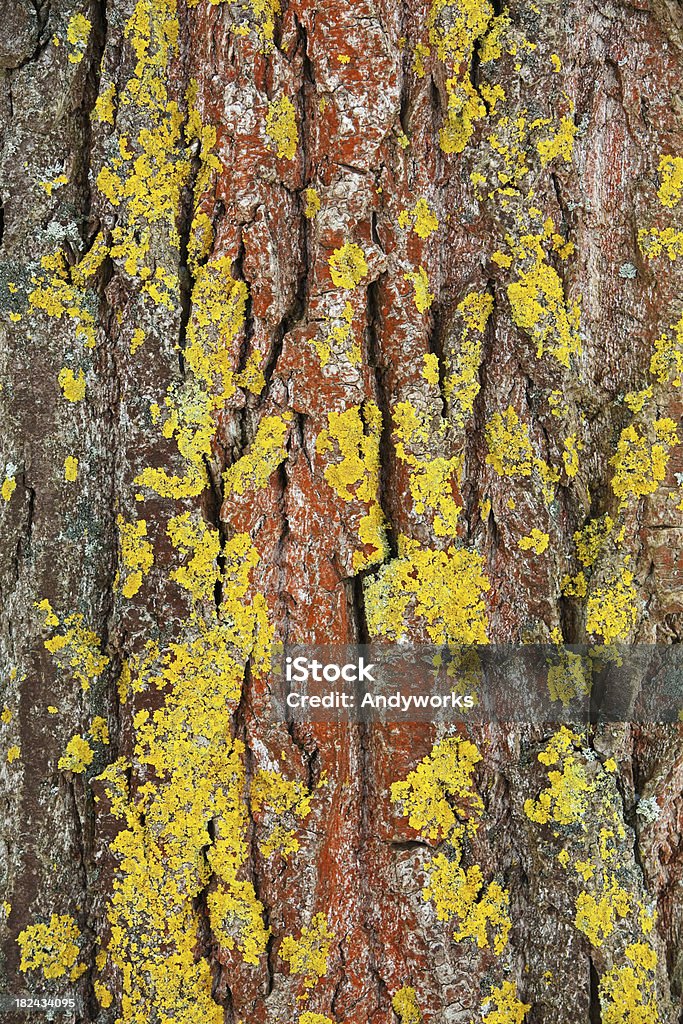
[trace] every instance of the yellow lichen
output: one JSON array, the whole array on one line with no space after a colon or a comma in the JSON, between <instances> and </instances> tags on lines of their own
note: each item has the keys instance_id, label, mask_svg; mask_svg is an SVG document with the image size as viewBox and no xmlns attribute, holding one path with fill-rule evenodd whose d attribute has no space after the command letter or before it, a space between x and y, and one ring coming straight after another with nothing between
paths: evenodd
<instances>
[{"instance_id":1,"label":"yellow lichen","mask_svg":"<svg viewBox=\"0 0 683 1024\"><path fill-rule=\"evenodd\" d=\"M651 946L641 942L636 942L626 946L625 955L629 963L622 966L615 966L601 977L599 990L602 1024L660 1024L661 1019L658 1010L655 986L656 955Z\"/></svg>"},{"instance_id":2,"label":"yellow lichen","mask_svg":"<svg viewBox=\"0 0 683 1024\"><path fill-rule=\"evenodd\" d=\"M657 194L661 204L666 207L672 208L680 201L683 194L683 157L676 157L669 155L661 155L658 167L660 178L660 186Z\"/></svg>"},{"instance_id":3,"label":"yellow lichen","mask_svg":"<svg viewBox=\"0 0 683 1024\"><path fill-rule=\"evenodd\" d=\"M631 899L629 893L620 886L616 878L612 875L598 897L588 892L582 892L577 896L575 926L586 935L593 946L600 947L606 938L610 936L614 930L618 918L627 917L631 907Z\"/></svg>"},{"instance_id":4,"label":"yellow lichen","mask_svg":"<svg viewBox=\"0 0 683 1024\"><path fill-rule=\"evenodd\" d=\"M370 633L374 636L384 636L396 640L406 635L412 619L423 623L429 638L436 644L459 643L470 644L487 642L487 618L484 594L490 587L484 572L483 558L475 551L453 547L440 551L421 547L417 541L401 536L398 543L398 557L383 566L376 578L365 581L365 599Z\"/></svg>"},{"instance_id":5,"label":"yellow lichen","mask_svg":"<svg viewBox=\"0 0 683 1024\"><path fill-rule=\"evenodd\" d=\"M17 941L21 951L20 971L25 972L31 970L40 970L46 979L54 979L68 975L71 980L75 980L87 970L87 965L78 962L80 951L79 941L81 934L76 922L71 916L52 914L48 924L40 923L30 925L20 932Z\"/></svg>"},{"instance_id":6,"label":"yellow lichen","mask_svg":"<svg viewBox=\"0 0 683 1024\"><path fill-rule=\"evenodd\" d=\"M683 382L683 314L676 324L658 338L655 342L653 355L650 362L650 372L661 384L670 383L679 388Z\"/></svg>"},{"instance_id":7,"label":"yellow lichen","mask_svg":"<svg viewBox=\"0 0 683 1024\"><path fill-rule=\"evenodd\" d=\"M426 199L420 197L412 210L404 209L400 214L398 219L399 225L403 228L411 226L413 231L422 239L426 239L439 228L439 222L435 214L429 206Z\"/></svg>"},{"instance_id":8,"label":"yellow lichen","mask_svg":"<svg viewBox=\"0 0 683 1024\"><path fill-rule=\"evenodd\" d=\"M69 615L60 623L47 598L35 605L44 613L46 626L52 629L61 627L63 631L44 641L45 648L53 655L64 655L68 666L84 691L88 690L93 682L101 676L109 663L109 659L101 654L99 637L85 627L83 615L76 613Z\"/></svg>"},{"instance_id":9,"label":"yellow lichen","mask_svg":"<svg viewBox=\"0 0 683 1024\"><path fill-rule=\"evenodd\" d=\"M392 999L392 1007L402 1024L420 1024L422 1019L415 989L409 986L404 986L397 991Z\"/></svg>"},{"instance_id":10,"label":"yellow lichen","mask_svg":"<svg viewBox=\"0 0 683 1024\"><path fill-rule=\"evenodd\" d=\"M290 425L291 413L286 412L280 416L265 416L259 424L256 435L247 453L235 462L224 474L226 493L244 494L250 488L261 488L266 486L272 474L287 457L285 442Z\"/></svg>"},{"instance_id":11,"label":"yellow lichen","mask_svg":"<svg viewBox=\"0 0 683 1024\"><path fill-rule=\"evenodd\" d=\"M329 929L324 913L317 913L313 918L310 926L302 928L299 940L287 935L282 941L279 952L280 957L288 963L291 975L303 975L305 989L312 988L320 978L326 976L330 945L335 936Z\"/></svg>"},{"instance_id":12,"label":"yellow lichen","mask_svg":"<svg viewBox=\"0 0 683 1024\"><path fill-rule=\"evenodd\" d=\"M538 756L538 760L547 766L560 765L548 772L548 785L536 799L527 799L524 804L524 812L531 820L541 824L575 825L580 824L584 827L588 796L594 789L589 779L585 767L576 755L575 750L579 743L579 737L563 725L549 742L545 749Z\"/></svg>"},{"instance_id":13,"label":"yellow lichen","mask_svg":"<svg viewBox=\"0 0 683 1024\"><path fill-rule=\"evenodd\" d=\"M296 154L298 143L298 134L295 110L291 100L287 96L283 96L278 100L270 103L266 117L266 133L272 146L276 149L278 157L293 160Z\"/></svg>"},{"instance_id":14,"label":"yellow lichen","mask_svg":"<svg viewBox=\"0 0 683 1024\"><path fill-rule=\"evenodd\" d=\"M520 538L518 542L518 547L522 550L532 550L537 554L541 554L547 549L549 541L549 535L541 531L537 528L533 528L530 535Z\"/></svg>"},{"instance_id":15,"label":"yellow lichen","mask_svg":"<svg viewBox=\"0 0 683 1024\"><path fill-rule=\"evenodd\" d=\"M16 489L16 481L13 475L9 475L5 477L0 488L0 495L4 501L9 502Z\"/></svg>"},{"instance_id":16,"label":"yellow lichen","mask_svg":"<svg viewBox=\"0 0 683 1024\"><path fill-rule=\"evenodd\" d=\"M665 477L669 459L669 450L679 442L674 421L666 418L653 421L652 427L657 440L653 441L636 426L632 424L622 430L615 455L609 460L614 469L614 473L611 483L613 491L620 500L620 508L625 508L631 498L638 498L654 493Z\"/></svg>"},{"instance_id":17,"label":"yellow lichen","mask_svg":"<svg viewBox=\"0 0 683 1024\"><path fill-rule=\"evenodd\" d=\"M383 416L374 402L367 402L360 406L353 406L342 412L327 413L328 427L319 432L316 442L316 451L320 454L335 453L335 459L326 465L324 471L325 480L345 502L361 502L364 510L358 522L358 538L364 548L354 551L352 558L354 572L384 560L388 550L385 531L385 521L379 500L380 444Z\"/></svg>"},{"instance_id":18,"label":"yellow lichen","mask_svg":"<svg viewBox=\"0 0 683 1024\"><path fill-rule=\"evenodd\" d=\"M414 289L414 302L418 312L423 313L430 307L433 302L435 295L429 291L429 281L426 271L421 265L417 271L404 274L404 280L411 281Z\"/></svg>"},{"instance_id":19,"label":"yellow lichen","mask_svg":"<svg viewBox=\"0 0 683 1024\"><path fill-rule=\"evenodd\" d=\"M67 38L72 48L68 58L71 63L78 64L82 60L85 53L92 26L91 22L83 14L77 13L72 16L67 27Z\"/></svg>"},{"instance_id":20,"label":"yellow lichen","mask_svg":"<svg viewBox=\"0 0 683 1024\"><path fill-rule=\"evenodd\" d=\"M76 481L78 474L78 468L79 462L78 458L71 456L67 456L64 463L64 476L66 481L71 482Z\"/></svg>"},{"instance_id":21,"label":"yellow lichen","mask_svg":"<svg viewBox=\"0 0 683 1024\"><path fill-rule=\"evenodd\" d=\"M131 598L137 594L142 584L144 576L148 573L154 562L154 556L152 544L147 540L147 525L144 519L128 523L120 514L117 518L121 551L121 562L124 569L125 579L121 589L124 597Z\"/></svg>"},{"instance_id":22,"label":"yellow lichen","mask_svg":"<svg viewBox=\"0 0 683 1024\"><path fill-rule=\"evenodd\" d=\"M310 187L304 190L305 204L304 211L304 215L308 220L315 218L321 207L321 201L318 193L315 188Z\"/></svg>"},{"instance_id":23,"label":"yellow lichen","mask_svg":"<svg viewBox=\"0 0 683 1024\"><path fill-rule=\"evenodd\" d=\"M368 273L368 267L363 250L357 244L347 242L338 249L334 250L329 259L329 267L332 280L335 285L347 289L354 289Z\"/></svg>"},{"instance_id":24,"label":"yellow lichen","mask_svg":"<svg viewBox=\"0 0 683 1024\"><path fill-rule=\"evenodd\" d=\"M526 1015L531 1008L531 1004L525 1004L518 998L516 984L505 980L500 987L493 986L490 994L482 1007L482 1024L522 1024Z\"/></svg>"},{"instance_id":25,"label":"yellow lichen","mask_svg":"<svg viewBox=\"0 0 683 1024\"><path fill-rule=\"evenodd\" d=\"M83 773L90 764L92 764L94 757L94 753L87 740L77 733L68 743L64 755L58 760L58 768L76 773Z\"/></svg>"},{"instance_id":26,"label":"yellow lichen","mask_svg":"<svg viewBox=\"0 0 683 1024\"><path fill-rule=\"evenodd\" d=\"M634 578L633 573L628 570L623 570L620 576L614 576L603 585L596 588L588 598L586 610L586 631L600 636L606 644L627 639L637 619L637 592L633 584Z\"/></svg>"},{"instance_id":27,"label":"yellow lichen","mask_svg":"<svg viewBox=\"0 0 683 1024\"><path fill-rule=\"evenodd\" d=\"M64 396L67 400L74 403L80 401L84 398L86 389L85 376L83 371L80 367L76 375L70 368L62 368L58 375L58 381Z\"/></svg>"}]
</instances>

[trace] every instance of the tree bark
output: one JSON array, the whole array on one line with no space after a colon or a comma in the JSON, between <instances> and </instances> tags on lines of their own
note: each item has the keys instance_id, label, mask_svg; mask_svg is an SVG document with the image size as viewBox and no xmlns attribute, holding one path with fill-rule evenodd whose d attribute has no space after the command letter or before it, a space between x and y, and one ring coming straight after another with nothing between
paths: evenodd
<instances>
[{"instance_id":1,"label":"tree bark","mask_svg":"<svg viewBox=\"0 0 683 1024\"><path fill-rule=\"evenodd\" d=\"M0 667L2 815L0 838L0 990L79 994L71 1019L90 1022L257 1022L614 1024L682 1020L683 747L679 725L616 723L578 733L521 724L445 732L433 725L277 724L268 711L271 643L679 643L683 629L680 398L683 237L683 15L674 0L500 4L483 0L380 0L319 4L298 0L10 1L0 23L2 138L0 248ZM432 810L415 810L428 789Z\"/></svg>"}]
</instances>

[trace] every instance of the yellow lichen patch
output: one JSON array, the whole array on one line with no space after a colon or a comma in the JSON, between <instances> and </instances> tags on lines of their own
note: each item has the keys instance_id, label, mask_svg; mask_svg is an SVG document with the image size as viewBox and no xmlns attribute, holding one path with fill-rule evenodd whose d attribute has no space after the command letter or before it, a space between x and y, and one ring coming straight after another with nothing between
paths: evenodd
<instances>
[{"instance_id":1,"label":"yellow lichen patch","mask_svg":"<svg viewBox=\"0 0 683 1024\"><path fill-rule=\"evenodd\" d=\"M76 481L78 474L78 468L79 462L78 458L71 456L67 456L64 463L64 476L66 481L71 482Z\"/></svg>"},{"instance_id":2,"label":"yellow lichen patch","mask_svg":"<svg viewBox=\"0 0 683 1024\"><path fill-rule=\"evenodd\" d=\"M396 992L392 999L392 1007L402 1024L420 1024L422 1019L415 989L409 986L404 986Z\"/></svg>"},{"instance_id":3,"label":"yellow lichen patch","mask_svg":"<svg viewBox=\"0 0 683 1024\"><path fill-rule=\"evenodd\" d=\"M62 368L58 375L58 381L64 396L67 400L74 403L80 401L84 398L86 389L85 376L83 371L80 367L76 375L70 368Z\"/></svg>"},{"instance_id":4,"label":"yellow lichen patch","mask_svg":"<svg viewBox=\"0 0 683 1024\"><path fill-rule=\"evenodd\" d=\"M240 877L250 853L244 744L232 737L233 715L239 700L247 659L258 676L268 669L272 635L264 597L251 593L251 571L260 559L247 534L237 534L224 544L221 607L208 602L186 620L181 637L165 645L149 640L146 650L127 661L125 690L131 694L147 691L164 695L156 711L140 710L134 716L134 745L131 761L120 759L107 767L100 777L113 814L121 823L110 850L119 862L107 911L111 937L106 952L123 988L124 1024L147 1024L151 1015L160 1020L176 1019L186 1024L220 1024L224 1009L213 1002L211 972L207 960L196 956L198 925L196 899L206 890L210 924L216 945L237 951L246 963L256 964L264 953L268 937L261 906L251 884ZM154 780L129 791L128 774L132 772ZM189 575L177 581L191 591L198 585L189 562Z\"/></svg>"},{"instance_id":5,"label":"yellow lichen patch","mask_svg":"<svg viewBox=\"0 0 683 1024\"><path fill-rule=\"evenodd\" d=\"M571 162L574 140L578 132L578 128L572 116L566 114L555 127L555 130L550 132L548 136L537 141L536 147L540 157L542 166L546 166L551 161L560 157L566 162Z\"/></svg>"},{"instance_id":6,"label":"yellow lichen patch","mask_svg":"<svg viewBox=\"0 0 683 1024\"><path fill-rule=\"evenodd\" d=\"M525 1004L518 998L516 984L505 980L500 987L494 986L482 1007L482 1024L522 1024L528 1012L531 1008L531 1004Z\"/></svg>"},{"instance_id":7,"label":"yellow lichen patch","mask_svg":"<svg viewBox=\"0 0 683 1024\"><path fill-rule=\"evenodd\" d=\"M10 746L7 751L6 758L7 763L11 764L19 758L21 752L19 746L15 744Z\"/></svg>"},{"instance_id":8,"label":"yellow lichen patch","mask_svg":"<svg viewBox=\"0 0 683 1024\"><path fill-rule=\"evenodd\" d=\"M637 592L633 584L634 578L633 573L624 569L619 576L615 575L604 584L596 588L588 598L586 610L586 631L600 637L607 644L617 640L625 640L636 623L637 617Z\"/></svg>"},{"instance_id":9,"label":"yellow lichen patch","mask_svg":"<svg viewBox=\"0 0 683 1024\"><path fill-rule=\"evenodd\" d=\"M71 51L68 58L71 63L77 64L81 62L85 53L92 26L90 21L82 14L77 13L72 16L67 27L67 39L71 47Z\"/></svg>"},{"instance_id":10,"label":"yellow lichen patch","mask_svg":"<svg viewBox=\"0 0 683 1024\"><path fill-rule=\"evenodd\" d=\"M430 385L438 386L440 378L438 356L434 353L428 353L423 356L423 363L422 376Z\"/></svg>"},{"instance_id":11,"label":"yellow lichen patch","mask_svg":"<svg viewBox=\"0 0 683 1024\"><path fill-rule=\"evenodd\" d=\"M465 834L464 824L468 819L480 817L483 811L483 803L474 786L473 778L476 766L482 759L479 750L471 741L458 737L451 737L436 744L431 751L408 776L407 780L391 783L391 801L399 804L411 827L433 840L449 839L455 843Z\"/></svg>"},{"instance_id":12,"label":"yellow lichen patch","mask_svg":"<svg viewBox=\"0 0 683 1024\"><path fill-rule=\"evenodd\" d=\"M529 535L519 539L518 546L521 550L532 550L537 554L541 554L547 549L549 541L549 535L541 531L537 528L534 528Z\"/></svg>"},{"instance_id":13,"label":"yellow lichen patch","mask_svg":"<svg viewBox=\"0 0 683 1024\"><path fill-rule=\"evenodd\" d=\"M131 598L137 594L142 584L144 576L148 573L154 562L153 547L147 539L147 525L145 520L140 520L133 522L126 522L123 516L119 515L117 519L121 551L121 563L123 567L125 578L121 589L124 597Z\"/></svg>"},{"instance_id":14,"label":"yellow lichen patch","mask_svg":"<svg viewBox=\"0 0 683 1024\"><path fill-rule=\"evenodd\" d=\"M590 691L591 671L581 655L568 651L563 647L560 634L557 641L559 646L556 658L548 667L548 676L547 680L548 690L551 701L560 701L565 707L576 698L587 695Z\"/></svg>"},{"instance_id":15,"label":"yellow lichen patch","mask_svg":"<svg viewBox=\"0 0 683 1024\"><path fill-rule=\"evenodd\" d=\"M12 718L12 714L9 707L5 704L3 708L2 713L0 713L0 721L3 724L8 724Z\"/></svg>"},{"instance_id":16,"label":"yellow lichen patch","mask_svg":"<svg viewBox=\"0 0 683 1024\"><path fill-rule=\"evenodd\" d=\"M507 944L511 924L508 893L495 880L485 886L481 869L478 865L464 869L460 865L459 860L449 860L442 854L438 854L427 864L428 884L423 889L423 898L433 901L439 921L457 920L457 927L453 937L457 942L470 938L475 940L479 948L491 945L496 954L500 954Z\"/></svg>"},{"instance_id":17,"label":"yellow lichen patch","mask_svg":"<svg viewBox=\"0 0 683 1024\"><path fill-rule=\"evenodd\" d=\"M92 116L94 120L103 123L114 124L115 103L116 95L116 85L112 82L102 89L96 100Z\"/></svg>"},{"instance_id":18,"label":"yellow lichen patch","mask_svg":"<svg viewBox=\"0 0 683 1024\"><path fill-rule=\"evenodd\" d=\"M575 434L568 436L564 439L562 457L564 468L566 475L569 479L573 479L578 474L579 466L579 453L583 448L582 442L578 440Z\"/></svg>"},{"instance_id":19,"label":"yellow lichen patch","mask_svg":"<svg viewBox=\"0 0 683 1024\"><path fill-rule=\"evenodd\" d=\"M610 936L614 930L618 918L626 918L631 908L631 898L628 892L620 886L615 876L612 874L598 897L588 892L581 892L576 899L576 912L575 923L577 928L586 935L593 946L600 947L606 938ZM583 874L587 872L589 866L585 865Z\"/></svg>"},{"instance_id":20,"label":"yellow lichen patch","mask_svg":"<svg viewBox=\"0 0 683 1024\"><path fill-rule=\"evenodd\" d=\"M93 303L84 290L88 277L95 272L106 256L106 249L102 246L100 233L89 251L73 268L69 265L63 252L59 251L41 258L42 273L32 276L31 281L33 287L28 296L29 309L33 312L41 312L50 317L60 320L65 317L74 323L76 340L83 340L86 348L93 348L96 342Z\"/></svg>"},{"instance_id":21,"label":"yellow lichen patch","mask_svg":"<svg viewBox=\"0 0 683 1024\"><path fill-rule=\"evenodd\" d=\"M423 888L423 898L433 902L439 920L449 921L455 918L457 926L454 935L456 941L474 939L480 948L491 945L496 954L500 954L506 946L511 925L508 894L496 881L485 884L479 865L465 868L461 864L464 838L474 834L483 811L483 803L473 784L473 773L482 756L473 743L460 737L453 737L439 742L408 776L404 782L394 782L391 787L391 799L400 805L402 813L407 816L410 826L433 840L447 839L452 852L449 858L439 853L425 864L429 883Z\"/></svg>"},{"instance_id":22,"label":"yellow lichen patch","mask_svg":"<svg viewBox=\"0 0 683 1024\"><path fill-rule=\"evenodd\" d=\"M21 953L20 971L25 972L31 970L40 970L46 979L54 979L68 975L71 980L75 980L87 970L87 965L78 962L80 951L79 941L81 934L76 922L71 916L52 914L49 923L40 923L27 926L19 935L17 940Z\"/></svg>"},{"instance_id":23,"label":"yellow lichen patch","mask_svg":"<svg viewBox=\"0 0 683 1024\"><path fill-rule=\"evenodd\" d=\"M495 413L485 428L485 435L489 454L486 457L486 463L492 466L497 474L503 476L530 476L534 466L534 457L527 425L521 423L516 411L511 405L502 413Z\"/></svg>"},{"instance_id":24,"label":"yellow lichen patch","mask_svg":"<svg viewBox=\"0 0 683 1024\"><path fill-rule=\"evenodd\" d=\"M304 1012L299 1018L299 1024L334 1024L334 1022L328 1017L322 1014L311 1012Z\"/></svg>"},{"instance_id":25,"label":"yellow lichen patch","mask_svg":"<svg viewBox=\"0 0 683 1024\"><path fill-rule=\"evenodd\" d=\"M272 146L276 149L278 157L290 160L294 159L298 144L298 134L295 110L291 100L287 96L283 96L278 100L270 103L266 116L266 133Z\"/></svg>"},{"instance_id":26,"label":"yellow lichen patch","mask_svg":"<svg viewBox=\"0 0 683 1024\"><path fill-rule=\"evenodd\" d=\"M256 898L252 883L244 881L232 881L229 887L222 885L207 896L207 904L212 931L222 947L229 949L239 946L244 962L249 964L256 965L267 944L271 931L263 925L263 910ZM242 934L241 939L236 939L234 933L237 922Z\"/></svg>"},{"instance_id":27,"label":"yellow lichen patch","mask_svg":"<svg viewBox=\"0 0 683 1024\"><path fill-rule=\"evenodd\" d=\"M494 305L493 297L487 292L478 292L474 291L467 294L457 307L456 311L463 325L457 353L450 357L450 366L444 382L445 397L451 406L452 414L457 424L462 427L472 413L475 399L480 389L479 372L484 332Z\"/></svg>"},{"instance_id":28,"label":"yellow lichen patch","mask_svg":"<svg viewBox=\"0 0 683 1024\"><path fill-rule=\"evenodd\" d=\"M679 257L683 255L683 231L678 231L671 226L664 229L651 228L648 232L648 229L641 229L638 234L638 243L641 249L648 259L654 259L664 254L673 262Z\"/></svg>"},{"instance_id":29,"label":"yellow lichen patch","mask_svg":"<svg viewBox=\"0 0 683 1024\"><path fill-rule=\"evenodd\" d=\"M76 773L83 773L90 764L92 764L94 757L94 753L87 740L77 733L68 743L64 755L58 760L58 768Z\"/></svg>"},{"instance_id":30,"label":"yellow lichen patch","mask_svg":"<svg viewBox=\"0 0 683 1024\"><path fill-rule=\"evenodd\" d=\"M199 602L212 602L219 573L217 561L220 553L220 539L218 531L208 526L198 517L186 512L171 519L167 526L167 532L173 546L183 555L191 554L187 564L171 571L171 578L177 582Z\"/></svg>"},{"instance_id":31,"label":"yellow lichen patch","mask_svg":"<svg viewBox=\"0 0 683 1024\"><path fill-rule=\"evenodd\" d=\"M247 454L238 459L224 474L226 493L244 494L249 488L261 488L266 486L272 474L287 457L285 443L291 420L291 413L286 412L280 416L266 416L260 422L253 442Z\"/></svg>"},{"instance_id":32,"label":"yellow lichen patch","mask_svg":"<svg viewBox=\"0 0 683 1024\"><path fill-rule=\"evenodd\" d=\"M300 845L296 835L295 826L310 814L312 794L300 781L284 779L278 772L271 770L259 770L252 784L251 797L252 807L255 813L265 813L268 822L267 837L259 842L259 851L267 858L277 852L286 858L289 854L297 851ZM283 817L288 823L289 827L282 824Z\"/></svg>"},{"instance_id":33,"label":"yellow lichen patch","mask_svg":"<svg viewBox=\"0 0 683 1024\"><path fill-rule=\"evenodd\" d=\"M434 294L429 291L429 280L426 271L421 265L417 271L404 274L404 279L413 283L414 293L413 299L418 312L423 313L427 311L431 305L434 299Z\"/></svg>"},{"instance_id":34,"label":"yellow lichen patch","mask_svg":"<svg viewBox=\"0 0 683 1024\"><path fill-rule=\"evenodd\" d=\"M349 290L355 288L368 273L368 267L363 250L357 244L347 242L338 249L334 250L329 259L330 274L333 282L336 286Z\"/></svg>"},{"instance_id":35,"label":"yellow lichen patch","mask_svg":"<svg viewBox=\"0 0 683 1024\"><path fill-rule=\"evenodd\" d=\"M655 350L650 363L650 372L661 384L670 383L679 388L683 382L683 314L678 322L660 336L655 342Z\"/></svg>"},{"instance_id":36,"label":"yellow lichen patch","mask_svg":"<svg viewBox=\"0 0 683 1024\"><path fill-rule=\"evenodd\" d=\"M660 179L660 186L657 194L661 204L666 207L672 208L677 205L683 195L683 157L676 157L669 155L661 155L658 168Z\"/></svg>"},{"instance_id":37,"label":"yellow lichen patch","mask_svg":"<svg viewBox=\"0 0 683 1024\"><path fill-rule=\"evenodd\" d=\"M661 1019L658 1010L655 986L656 954L652 947L642 942L637 942L626 946L625 955L628 962L622 966L614 966L601 978L599 989L601 1012L601 1021L605 1024L660 1024Z\"/></svg>"},{"instance_id":38,"label":"yellow lichen patch","mask_svg":"<svg viewBox=\"0 0 683 1024\"><path fill-rule=\"evenodd\" d=\"M521 422L514 408L510 405L503 414L495 413L485 427L485 436L489 452L485 461L490 464L498 475L513 477L517 476L528 477L535 470L540 480L542 492L547 504L551 503L554 497L555 487L561 476L558 470L548 465L542 458L534 456L527 425Z\"/></svg>"},{"instance_id":39,"label":"yellow lichen patch","mask_svg":"<svg viewBox=\"0 0 683 1024\"><path fill-rule=\"evenodd\" d=\"M108 727L105 719L100 716L95 716L91 723L90 730L90 734L95 741L103 744L104 745L108 745L110 741Z\"/></svg>"},{"instance_id":40,"label":"yellow lichen patch","mask_svg":"<svg viewBox=\"0 0 683 1024\"><path fill-rule=\"evenodd\" d=\"M45 625L52 629L61 628L64 632L58 633L44 642L44 646L52 655L63 655L74 676L84 691L88 690L92 682L101 675L109 664L109 659L101 654L99 637L85 627L83 615L77 613L66 616L61 624L47 599L43 600L35 605L45 616Z\"/></svg>"},{"instance_id":41,"label":"yellow lichen patch","mask_svg":"<svg viewBox=\"0 0 683 1024\"><path fill-rule=\"evenodd\" d=\"M578 559L584 567L590 567L594 564L601 552L607 539L612 533L614 526L614 520L606 514L596 519L591 520L580 530L574 533L574 540Z\"/></svg>"},{"instance_id":42,"label":"yellow lichen patch","mask_svg":"<svg viewBox=\"0 0 683 1024\"><path fill-rule=\"evenodd\" d=\"M529 819L541 824L572 825L581 824L584 828L588 797L594 788L588 777L585 766L575 752L581 739L564 725L553 737L538 757L539 762L548 766L559 765L548 772L548 785L536 799L526 799L523 810Z\"/></svg>"},{"instance_id":43,"label":"yellow lichen patch","mask_svg":"<svg viewBox=\"0 0 683 1024\"><path fill-rule=\"evenodd\" d=\"M374 402L366 402L362 405L354 406L341 412L327 413L328 427L319 432L316 442L316 451L320 454L334 453L334 461L330 460L324 468L324 478L332 488L345 502L361 502L365 510L358 523L358 538L364 549L354 551L352 562L355 571L383 561L388 551L385 530L385 521L379 500L380 444L383 416Z\"/></svg>"},{"instance_id":44,"label":"yellow lichen patch","mask_svg":"<svg viewBox=\"0 0 683 1024\"><path fill-rule=\"evenodd\" d=\"M460 643L470 644L487 642L487 618L484 594L490 587L484 572L483 558L475 551L453 547L444 552L422 547L418 542L401 535L398 545L398 556L381 568L376 578L365 581L365 599L370 633L374 636L384 636L396 640L407 634L411 620L416 619L423 624L430 639L437 644Z\"/></svg>"},{"instance_id":45,"label":"yellow lichen patch","mask_svg":"<svg viewBox=\"0 0 683 1024\"><path fill-rule=\"evenodd\" d=\"M413 231L422 239L426 239L439 228L439 222L435 214L429 206L426 199L420 197L417 201L413 210L405 209L401 211L398 220L400 227L405 228L411 226Z\"/></svg>"},{"instance_id":46,"label":"yellow lichen patch","mask_svg":"<svg viewBox=\"0 0 683 1024\"><path fill-rule=\"evenodd\" d=\"M551 221L541 235L523 235L518 245L511 243L511 247L518 261L518 278L507 286L507 293L511 308L512 317L516 325L528 332L536 344L537 356L542 357L547 350L562 366L569 367L572 355L581 355L580 320L580 308L577 302L569 304L566 299L562 282L556 270L549 264L541 243L542 239L552 236L553 228ZM561 238L558 247L564 242Z\"/></svg>"},{"instance_id":47,"label":"yellow lichen patch","mask_svg":"<svg viewBox=\"0 0 683 1024\"><path fill-rule=\"evenodd\" d=\"M104 984L98 981L93 981L93 988L95 996L99 1004L103 1009L107 1009L112 1005L113 997L111 993Z\"/></svg>"},{"instance_id":48,"label":"yellow lichen patch","mask_svg":"<svg viewBox=\"0 0 683 1024\"><path fill-rule=\"evenodd\" d=\"M321 206L321 201L318 193L315 188L310 187L304 190L305 203L304 210L304 216L310 220L314 219L320 210Z\"/></svg>"},{"instance_id":49,"label":"yellow lichen patch","mask_svg":"<svg viewBox=\"0 0 683 1024\"><path fill-rule=\"evenodd\" d=\"M622 430L615 455L609 460L614 469L614 473L611 483L613 491L620 500L620 508L625 508L631 498L638 498L654 493L665 477L669 459L669 451L679 442L674 421L668 418L653 421L652 427L656 440L652 441L637 427L632 424Z\"/></svg>"},{"instance_id":50,"label":"yellow lichen patch","mask_svg":"<svg viewBox=\"0 0 683 1024\"><path fill-rule=\"evenodd\" d=\"M409 485L415 512L420 515L430 512L433 517L434 532L439 536L455 536L457 532L457 523L461 508L453 494L453 482L458 476L461 466L461 456L455 456L449 459L440 456L432 457L425 445L432 433L427 415L416 409L408 402L400 402L393 408L394 432L397 457L410 467ZM441 423L439 430L444 431Z\"/></svg>"},{"instance_id":51,"label":"yellow lichen patch","mask_svg":"<svg viewBox=\"0 0 683 1024\"><path fill-rule=\"evenodd\" d=\"M5 477L0 488L0 495L5 502L9 502L16 489L16 481L13 475L9 475Z\"/></svg>"},{"instance_id":52,"label":"yellow lichen patch","mask_svg":"<svg viewBox=\"0 0 683 1024\"><path fill-rule=\"evenodd\" d=\"M302 975L304 979L304 988L312 988L320 978L326 975L330 945L335 935L329 930L324 913L318 913L313 917L310 927L303 926L299 940L289 935L283 939L279 952L280 957L288 963L291 975Z\"/></svg>"},{"instance_id":53,"label":"yellow lichen patch","mask_svg":"<svg viewBox=\"0 0 683 1024\"><path fill-rule=\"evenodd\" d=\"M424 78L426 74L425 59L431 55L431 51L429 46L423 43L418 42L415 47L413 53L412 69L419 78Z\"/></svg>"}]
</instances>

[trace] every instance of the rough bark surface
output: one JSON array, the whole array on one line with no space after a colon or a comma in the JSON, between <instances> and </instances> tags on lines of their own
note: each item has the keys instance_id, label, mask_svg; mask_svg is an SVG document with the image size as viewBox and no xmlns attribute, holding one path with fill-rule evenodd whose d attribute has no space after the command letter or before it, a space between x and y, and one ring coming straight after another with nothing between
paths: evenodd
<instances>
[{"instance_id":1,"label":"rough bark surface","mask_svg":"<svg viewBox=\"0 0 683 1024\"><path fill-rule=\"evenodd\" d=\"M0 20L0 388L0 666L2 817L0 824L0 991L80 992L79 1021L170 1022L528 1024L673 1024L683 1018L683 746L679 727L615 725L580 735L525 726L442 735L432 726L275 725L268 716L268 652L272 641L680 642L683 632L681 450L683 206L683 14L675 1L490 3L485 0L281 0L92 0L4 0ZM439 897L434 865L451 872Z\"/></svg>"}]
</instances>

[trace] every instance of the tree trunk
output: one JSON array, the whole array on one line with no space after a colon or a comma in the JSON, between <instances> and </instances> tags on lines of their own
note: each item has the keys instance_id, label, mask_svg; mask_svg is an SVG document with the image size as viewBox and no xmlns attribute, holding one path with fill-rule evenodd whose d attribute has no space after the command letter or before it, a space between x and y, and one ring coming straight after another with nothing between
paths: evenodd
<instances>
[{"instance_id":1,"label":"tree trunk","mask_svg":"<svg viewBox=\"0 0 683 1024\"><path fill-rule=\"evenodd\" d=\"M268 711L271 643L678 643L683 635L681 449L683 206L683 15L674 0L498 4L496 0L380 0L319 4L298 0L6 1L0 25L2 138L0 248L0 657L2 768L0 991L78 996L71 1020L144 1024L388 1023L675 1024L682 1016L683 747L679 725L614 723L582 732L522 724L445 731L435 725L279 724Z\"/></svg>"}]
</instances>

